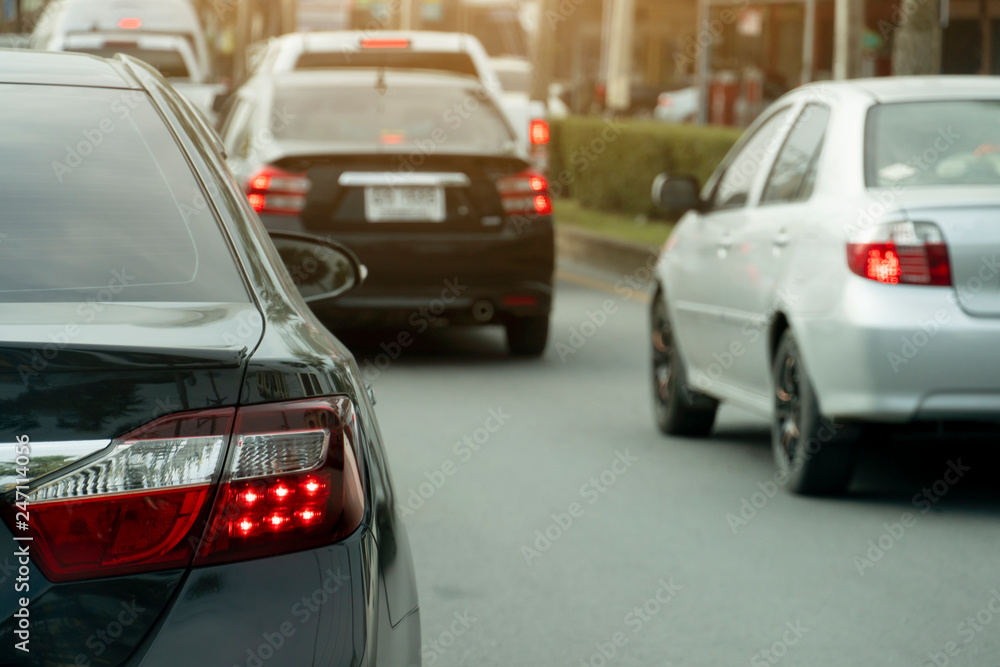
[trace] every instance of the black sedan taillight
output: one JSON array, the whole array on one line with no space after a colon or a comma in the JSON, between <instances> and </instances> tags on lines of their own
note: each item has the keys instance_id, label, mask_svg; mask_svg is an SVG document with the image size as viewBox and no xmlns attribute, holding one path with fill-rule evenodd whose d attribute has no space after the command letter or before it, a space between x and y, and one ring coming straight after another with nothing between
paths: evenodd
<instances>
[{"instance_id":1,"label":"black sedan taillight","mask_svg":"<svg viewBox=\"0 0 1000 667\"><path fill-rule=\"evenodd\" d=\"M364 512L364 496L356 450L356 423L352 404L345 396L234 409L228 408L165 416L115 440L97 459L30 490L29 514L36 563L50 581L59 582L160 570L274 555L334 542L356 530ZM11 506L7 510L8 524L14 520ZM232 434L232 453L225 455Z\"/></svg>"},{"instance_id":2,"label":"black sedan taillight","mask_svg":"<svg viewBox=\"0 0 1000 667\"><path fill-rule=\"evenodd\" d=\"M508 217L532 215L550 215L552 211L552 203L548 188L548 183L545 177L534 171L529 170L497 179L497 189L500 194L503 208Z\"/></svg>"}]
</instances>

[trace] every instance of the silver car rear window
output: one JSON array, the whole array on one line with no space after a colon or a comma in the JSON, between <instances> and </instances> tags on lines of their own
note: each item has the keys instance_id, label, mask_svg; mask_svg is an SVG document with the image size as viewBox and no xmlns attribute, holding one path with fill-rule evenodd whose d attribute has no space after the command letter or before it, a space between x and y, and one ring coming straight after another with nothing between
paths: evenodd
<instances>
[{"instance_id":1,"label":"silver car rear window","mask_svg":"<svg viewBox=\"0 0 1000 667\"><path fill-rule=\"evenodd\" d=\"M1000 185L1000 100L946 100L881 104L872 108L868 113L866 136L866 179L868 187L909 187L963 185Z\"/></svg>"}]
</instances>

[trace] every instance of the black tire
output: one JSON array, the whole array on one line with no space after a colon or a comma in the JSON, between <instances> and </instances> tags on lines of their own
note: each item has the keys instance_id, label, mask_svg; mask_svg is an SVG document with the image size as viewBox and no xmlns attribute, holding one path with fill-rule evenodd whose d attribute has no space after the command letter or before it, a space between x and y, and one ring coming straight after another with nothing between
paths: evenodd
<instances>
[{"instance_id":1,"label":"black tire","mask_svg":"<svg viewBox=\"0 0 1000 667\"><path fill-rule=\"evenodd\" d=\"M534 357L540 356L544 353L548 339L550 320L548 316L515 317L505 323L508 350L512 355Z\"/></svg>"},{"instance_id":2,"label":"black tire","mask_svg":"<svg viewBox=\"0 0 1000 667\"><path fill-rule=\"evenodd\" d=\"M775 392L775 411L772 427L772 447L778 468L787 475L787 486L792 492L803 495L840 495L846 492L851 480L856 459L859 427L834 423L821 415L814 389L805 368L795 339L790 330L786 330L779 341L773 365L773 384Z\"/></svg>"},{"instance_id":3,"label":"black tire","mask_svg":"<svg viewBox=\"0 0 1000 667\"><path fill-rule=\"evenodd\" d=\"M654 298L651 314L652 364L652 382L655 416L658 427L663 434L675 436L702 437L709 435L713 427L718 406L718 401L694 390L686 384L685 369L675 342L667 310L662 294L658 292Z\"/></svg>"}]
</instances>

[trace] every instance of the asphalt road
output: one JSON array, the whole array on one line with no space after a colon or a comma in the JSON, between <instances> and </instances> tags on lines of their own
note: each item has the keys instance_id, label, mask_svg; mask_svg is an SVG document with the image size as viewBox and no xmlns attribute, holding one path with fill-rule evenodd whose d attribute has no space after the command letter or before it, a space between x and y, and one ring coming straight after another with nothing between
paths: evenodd
<instances>
[{"instance_id":1,"label":"asphalt road","mask_svg":"<svg viewBox=\"0 0 1000 667\"><path fill-rule=\"evenodd\" d=\"M675 665L970 665L1000 666L1000 489L995 439L889 442L864 456L851 494L843 500L800 499L775 486L766 422L731 408L723 408L713 437L702 441L664 438L654 429L649 392L644 294L627 298L592 278L565 278L560 279L549 350L541 361L511 360L505 355L501 330L427 332L382 371L370 366L378 401L377 408L415 554L424 638L424 666ZM387 331L348 341L365 367L395 335Z\"/></svg>"}]
</instances>

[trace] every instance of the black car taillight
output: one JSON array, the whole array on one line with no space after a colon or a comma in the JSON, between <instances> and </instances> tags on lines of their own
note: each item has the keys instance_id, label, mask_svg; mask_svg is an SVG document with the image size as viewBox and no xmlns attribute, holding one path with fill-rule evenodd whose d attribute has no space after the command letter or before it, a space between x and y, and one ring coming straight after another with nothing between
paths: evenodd
<instances>
[{"instance_id":1,"label":"black car taillight","mask_svg":"<svg viewBox=\"0 0 1000 667\"><path fill-rule=\"evenodd\" d=\"M359 465L355 452L357 432L353 407L349 399L342 397L240 408L234 429L233 450L211 518L194 563L200 565L274 555L328 544L347 536L360 525L364 509L364 498Z\"/></svg>"},{"instance_id":2,"label":"black car taillight","mask_svg":"<svg viewBox=\"0 0 1000 667\"><path fill-rule=\"evenodd\" d=\"M364 512L363 488L355 449L357 428L351 403L345 396L234 409L218 409L165 416L115 440L97 459L30 490L28 509L36 563L50 581L60 582L176 568L279 554L333 542L356 530ZM4 507L8 524L16 525L15 506ZM259 504L249 501L254 493L260 493ZM232 433L232 453L225 457Z\"/></svg>"},{"instance_id":3,"label":"black car taillight","mask_svg":"<svg viewBox=\"0 0 1000 667\"><path fill-rule=\"evenodd\" d=\"M312 183L304 173L293 173L268 165L261 168L249 178L247 190L248 200L254 210L260 214L283 215L297 215L303 210Z\"/></svg>"},{"instance_id":4,"label":"black car taillight","mask_svg":"<svg viewBox=\"0 0 1000 667\"><path fill-rule=\"evenodd\" d=\"M531 215L548 215L552 213L552 203L548 188L548 183L544 176L536 172L530 170L497 179L497 187L504 211L509 217Z\"/></svg>"},{"instance_id":5,"label":"black car taillight","mask_svg":"<svg viewBox=\"0 0 1000 667\"><path fill-rule=\"evenodd\" d=\"M50 581L57 582L187 566L192 560L195 545L187 538L202 528L213 485L226 451L235 412L232 408L166 416L114 440L95 461L30 490L28 512L36 563Z\"/></svg>"}]
</instances>

